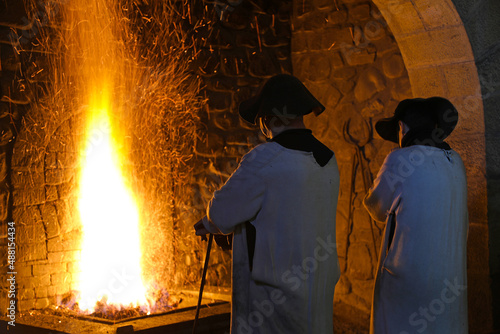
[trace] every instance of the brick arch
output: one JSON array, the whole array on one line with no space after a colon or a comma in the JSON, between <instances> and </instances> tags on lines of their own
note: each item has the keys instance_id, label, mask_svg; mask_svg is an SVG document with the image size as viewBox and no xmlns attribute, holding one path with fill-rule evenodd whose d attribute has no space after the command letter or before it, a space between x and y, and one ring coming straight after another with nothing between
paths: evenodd
<instances>
[{"instance_id":1,"label":"brick arch","mask_svg":"<svg viewBox=\"0 0 500 334\"><path fill-rule=\"evenodd\" d=\"M389 26L399 47L409 76L413 97L444 96L451 100L458 109L460 116L457 128L448 140L453 148L459 152L464 160L468 176L469 211L470 225L468 243L468 272L469 326L471 330L482 328L484 324L490 322L489 311L491 300L488 277L488 240L486 158L484 113L480 82L473 52L466 30L452 0L373 0Z\"/></svg>"}]
</instances>

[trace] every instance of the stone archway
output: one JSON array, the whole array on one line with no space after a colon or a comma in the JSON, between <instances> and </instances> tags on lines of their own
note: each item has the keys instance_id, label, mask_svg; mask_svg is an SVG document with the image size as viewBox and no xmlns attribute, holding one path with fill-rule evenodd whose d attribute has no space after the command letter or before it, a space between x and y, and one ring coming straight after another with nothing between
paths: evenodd
<instances>
[{"instance_id":1,"label":"stone archway","mask_svg":"<svg viewBox=\"0 0 500 334\"><path fill-rule=\"evenodd\" d=\"M491 322L491 296L488 272L488 237L484 116L479 80L471 46L463 24L451 0L303 0L294 2L292 22L292 52L293 74L301 78L312 92L328 107L316 122L313 118L305 119L316 135L335 151L340 168L342 181L337 220L337 240L341 267L344 275L336 291L336 301L343 308L353 307L359 311L355 315L360 321L369 310L370 293L373 282L369 267L376 260L372 244L378 244L377 234L373 243L369 228L370 224L360 204L363 193L364 172L357 167L350 168L356 160L352 156L353 146L345 140L346 121L353 126L355 138L371 137L362 147L367 169L374 175L391 147L373 133L373 124L379 117L391 115L398 101L408 97L442 96L451 100L460 112L459 125L447 142L460 153L466 165L469 189L469 210L470 220L468 256L469 302L469 325L475 332L488 327ZM348 196L350 188L354 192L353 199ZM354 181L352 186L348 185L350 179Z\"/></svg>"},{"instance_id":2,"label":"stone archway","mask_svg":"<svg viewBox=\"0 0 500 334\"><path fill-rule=\"evenodd\" d=\"M461 154L467 171L469 196L469 214L470 224L468 242L468 276L469 326L471 330L476 331L489 328L491 321L491 295L489 278L488 247L487 195L486 186L486 160L484 114L480 83L473 53L467 33L452 0L372 0L378 7L392 31L398 45L407 69L414 97L444 96L451 100L459 111L460 117L457 128L448 140L453 148Z\"/></svg>"}]
</instances>

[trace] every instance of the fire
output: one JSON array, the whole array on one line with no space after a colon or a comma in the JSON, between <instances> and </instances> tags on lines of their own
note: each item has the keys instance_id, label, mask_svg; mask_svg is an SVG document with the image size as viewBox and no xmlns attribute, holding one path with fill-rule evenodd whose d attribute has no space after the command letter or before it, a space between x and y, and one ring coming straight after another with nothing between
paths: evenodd
<instances>
[{"instance_id":1,"label":"fire","mask_svg":"<svg viewBox=\"0 0 500 334\"><path fill-rule=\"evenodd\" d=\"M66 3L67 9L66 19L71 28L67 30L71 44L67 52L69 61L68 72L78 93L77 98L79 102L85 129L81 144L78 204L83 233L81 246L80 273L76 288L79 292L78 304L80 311L91 313L97 309L104 312L109 308L113 310L138 306L148 309L146 290L142 281L139 212L137 201L126 181L124 163L127 156L123 138L127 136L118 120L124 121L124 115L130 112L130 82L134 76L134 68L128 61L126 47L123 42L123 32L126 28L119 13L119 5L118 1L92 0L82 2L78 0L71 0Z\"/></svg>"},{"instance_id":2,"label":"fire","mask_svg":"<svg viewBox=\"0 0 500 334\"><path fill-rule=\"evenodd\" d=\"M83 239L80 266L80 297L79 306L81 310L92 311L97 302L104 300L110 305L124 305L133 307L148 304L145 297L146 291L141 279L141 252L139 238L139 219L138 208L133 195L126 185L120 168L121 164L119 152L111 136L111 126L107 110L108 106L106 100L99 106L93 106L93 113L88 132L89 139L82 165L82 171L80 179L80 190L79 207L80 215L83 226Z\"/></svg>"},{"instance_id":3,"label":"fire","mask_svg":"<svg viewBox=\"0 0 500 334\"><path fill-rule=\"evenodd\" d=\"M76 192L67 197L70 205L77 204L82 234L81 245L72 245L72 249L82 249L71 261L71 284L67 291L60 289L61 299L57 301L58 307L74 312L84 312L111 319L123 318L133 313L163 312L178 306L180 299L167 293L183 279L176 270L176 209L191 205L191 190L183 185L190 183L194 168L191 164L203 98L199 96L200 78L192 75L192 61L197 54L192 33L179 28L181 22L191 21L191 7L176 0L137 1L133 0L67 0L53 2L50 8L52 21L31 40L30 48L35 45L47 58L47 72L51 74L46 95L37 101L39 113L32 113L33 133L46 141L45 149L57 135L58 154L68 153L68 166L64 166L65 173L72 174L74 165L70 160L77 155L78 176L70 181L68 187ZM31 11L38 13L39 0L29 0ZM65 212L64 221L76 218L73 212ZM209 24L193 20L193 29ZM38 81L29 82L38 93ZM140 235L147 236L147 243L140 243Z\"/></svg>"}]
</instances>

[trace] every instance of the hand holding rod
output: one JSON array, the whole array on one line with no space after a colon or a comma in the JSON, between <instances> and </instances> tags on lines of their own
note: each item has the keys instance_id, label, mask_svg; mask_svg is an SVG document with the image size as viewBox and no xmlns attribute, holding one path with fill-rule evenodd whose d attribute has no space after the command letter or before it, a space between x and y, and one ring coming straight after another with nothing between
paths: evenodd
<instances>
[{"instance_id":1,"label":"hand holding rod","mask_svg":"<svg viewBox=\"0 0 500 334\"><path fill-rule=\"evenodd\" d=\"M196 315L194 321L192 334L195 334L196 330L197 322L199 315L202 298L204 286L205 282L206 274L208 267L209 260L211 247L213 240L213 234L210 234L208 241L207 249L204 266L202 276L197 307L196 311Z\"/></svg>"}]
</instances>

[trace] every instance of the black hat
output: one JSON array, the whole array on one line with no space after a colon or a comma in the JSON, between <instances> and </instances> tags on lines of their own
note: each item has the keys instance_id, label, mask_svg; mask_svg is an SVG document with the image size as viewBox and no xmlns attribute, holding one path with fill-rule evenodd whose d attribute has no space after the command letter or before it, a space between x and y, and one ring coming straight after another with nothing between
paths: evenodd
<instances>
[{"instance_id":1,"label":"black hat","mask_svg":"<svg viewBox=\"0 0 500 334\"><path fill-rule=\"evenodd\" d=\"M425 99L421 98L407 99L400 102L394 112L394 116L382 119L377 122L375 126L376 131L383 139L398 143L398 121L402 121L411 128L425 124L430 124L433 128L436 127L442 131L442 135L440 136L442 140L451 134L455 127L458 121L458 113L456 109L450 101L441 97L433 97Z\"/></svg>"},{"instance_id":2,"label":"black hat","mask_svg":"<svg viewBox=\"0 0 500 334\"><path fill-rule=\"evenodd\" d=\"M257 118L263 116L272 115L291 118L308 114L313 111L317 115L321 114L325 108L309 91L298 78L291 75L281 74L272 77L266 82L257 95L240 103L239 108L239 113L242 118L250 123L255 124Z\"/></svg>"}]
</instances>

